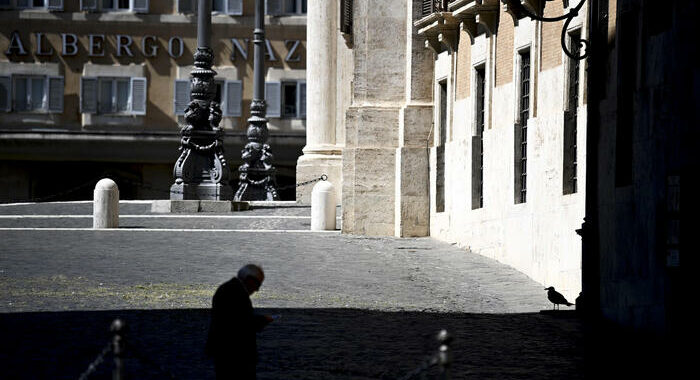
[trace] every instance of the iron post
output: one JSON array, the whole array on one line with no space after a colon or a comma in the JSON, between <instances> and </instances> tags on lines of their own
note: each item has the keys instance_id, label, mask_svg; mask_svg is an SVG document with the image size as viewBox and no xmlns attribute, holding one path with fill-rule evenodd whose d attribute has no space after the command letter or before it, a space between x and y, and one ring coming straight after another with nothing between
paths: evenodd
<instances>
[{"instance_id":1,"label":"iron post","mask_svg":"<svg viewBox=\"0 0 700 380\"><path fill-rule=\"evenodd\" d=\"M239 179L238 188L234 197L235 201L261 200L266 201L278 200L276 177L276 170L273 164L274 157L268 144L269 132L267 126L266 112L264 72L265 37L264 22L264 0L255 0L255 27L253 35L254 51L254 79L253 98L251 104L251 115L248 120L247 137L248 141L241 153L244 162L239 168Z\"/></svg>"},{"instance_id":2,"label":"iron post","mask_svg":"<svg viewBox=\"0 0 700 380\"><path fill-rule=\"evenodd\" d=\"M212 70L214 55L211 45L211 22L212 0L198 0L197 31L198 48L194 55L194 67L190 76L190 102L185 111L186 124L181 131L181 154L174 167L175 183L170 187L170 200L231 200L233 192L228 182L230 173L224 155L223 147L224 131L219 126L222 115L220 106L214 99L216 92L216 85L214 79L217 73Z\"/></svg>"}]
</instances>

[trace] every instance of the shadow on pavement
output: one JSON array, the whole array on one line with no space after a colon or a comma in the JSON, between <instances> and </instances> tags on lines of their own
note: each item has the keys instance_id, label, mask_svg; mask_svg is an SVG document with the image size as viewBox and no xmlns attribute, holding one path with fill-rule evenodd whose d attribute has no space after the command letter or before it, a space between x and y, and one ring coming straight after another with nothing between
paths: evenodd
<instances>
[{"instance_id":1,"label":"shadow on pavement","mask_svg":"<svg viewBox=\"0 0 700 380\"><path fill-rule=\"evenodd\" d=\"M578 319L566 317L555 318L539 314L469 314L413 312L386 312L349 309L260 309L264 313L281 314L282 318L269 326L258 338L259 351L258 378L263 379L397 379L415 368L439 347L434 335L444 327L455 337L452 347L453 359L452 378L499 379L522 379L529 378L574 379L583 377L583 354L582 329ZM77 379L110 340L109 326L114 318L122 318L128 324L126 372L129 379L169 378L168 372L181 379L213 379L213 368L203 351L209 320L209 309L177 309L172 310L129 310L41 312L0 314L4 344L0 350L0 365L5 379L28 378ZM91 378L109 378L113 363L110 355Z\"/></svg>"}]
</instances>

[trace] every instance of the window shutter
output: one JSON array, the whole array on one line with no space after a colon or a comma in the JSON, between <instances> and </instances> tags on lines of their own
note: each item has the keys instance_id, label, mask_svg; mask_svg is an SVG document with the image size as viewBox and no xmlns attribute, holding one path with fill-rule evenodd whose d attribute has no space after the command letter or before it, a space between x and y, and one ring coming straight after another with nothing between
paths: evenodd
<instances>
[{"instance_id":1,"label":"window shutter","mask_svg":"<svg viewBox=\"0 0 700 380\"><path fill-rule=\"evenodd\" d=\"M25 8L29 7L29 0L17 0L17 7L24 8Z\"/></svg>"},{"instance_id":2,"label":"window shutter","mask_svg":"<svg viewBox=\"0 0 700 380\"><path fill-rule=\"evenodd\" d=\"M63 10L63 0L49 0L47 6L48 9L51 10L56 10L60 11Z\"/></svg>"},{"instance_id":3,"label":"window shutter","mask_svg":"<svg viewBox=\"0 0 700 380\"><path fill-rule=\"evenodd\" d=\"M0 76L0 111L9 112L11 108L11 77L7 76Z\"/></svg>"},{"instance_id":4,"label":"window shutter","mask_svg":"<svg viewBox=\"0 0 700 380\"><path fill-rule=\"evenodd\" d=\"M184 115L186 109L189 104L190 100L190 79L177 79L174 83L174 115Z\"/></svg>"},{"instance_id":5,"label":"window shutter","mask_svg":"<svg viewBox=\"0 0 700 380\"><path fill-rule=\"evenodd\" d=\"M97 10L97 1L99 0L81 0L81 10L84 10L93 11Z\"/></svg>"},{"instance_id":6,"label":"window shutter","mask_svg":"<svg viewBox=\"0 0 700 380\"><path fill-rule=\"evenodd\" d=\"M297 103L298 117L305 119L306 117L306 81L299 81L297 84Z\"/></svg>"},{"instance_id":7,"label":"window shutter","mask_svg":"<svg viewBox=\"0 0 700 380\"><path fill-rule=\"evenodd\" d=\"M131 80L131 113L137 115L146 115L147 91L147 82L146 78L142 77L132 77Z\"/></svg>"},{"instance_id":8,"label":"window shutter","mask_svg":"<svg viewBox=\"0 0 700 380\"><path fill-rule=\"evenodd\" d=\"M189 13L194 12L194 10L193 1L197 1L195 0L178 0L178 12L181 13Z\"/></svg>"},{"instance_id":9,"label":"window shutter","mask_svg":"<svg viewBox=\"0 0 700 380\"><path fill-rule=\"evenodd\" d=\"M266 115L269 117L280 117L281 113L281 82L265 82L265 100L267 104L267 111Z\"/></svg>"},{"instance_id":10,"label":"window shutter","mask_svg":"<svg viewBox=\"0 0 700 380\"><path fill-rule=\"evenodd\" d=\"M225 13L232 15L242 15L242 0L227 0L227 12Z\"/></svg>"},{"instance_id":11,"label":"window shutter","mask_svg":"<svg viewBox=\"0 0 700 380\"><path fill-rule=\"evenodd\" d=\"M283 14L283 0L266 0L266 14L271 15L279 15Z\"/></svg>"},{"instance_id":12,"label":"window shutter","mask_svg":"<svg viewBox=\"0 0 700 380\"><path fill-rule=\"evenodd\" d=\"M353 22L353 0L341 0L340 25L340 29L342 33L348 34L352 34Z\"/></svg>"},{"instance_id":13,"label":"window shutter","mask_svg":"<svg viewBox=\"0 0 700 380\"><path fill-rule=\"evenodd\" d=\"M149 9L149 0L132 0L132 11L136 13L148 13Z\"/></svg>"},{"instance_id":14,"label":"window shutter","mask_svg":"<svg viewBox=\"0 0 700 380\"><path fill-rule=\"evenodd\" d=\"M81 113L97 113L97 78L91 77L82 77L81 80Z\"/></svg>"},{"instance_id":15,"label":"window shutter","mask_svg":"<svg viewBox=\"0 0 700 380\"><path fill-rule=\"evenodd\" d=\"M64 107L64 78L60 76L53 77L48 77L48 108L49 112L63 113Z\"/></svg>"},{"instance_id":16,"label":"window shutter","mask_svg":"<svg viewBox=\"0 0 700 380\"><path fill-rule=\"evenodd\" d=\"M226 103L224 114L226 116L241 116L241 112L242 108L241 104L242 102L242 82L238 80L233 81L226 81L225 85Z\"/></svg>"}]
</instances>

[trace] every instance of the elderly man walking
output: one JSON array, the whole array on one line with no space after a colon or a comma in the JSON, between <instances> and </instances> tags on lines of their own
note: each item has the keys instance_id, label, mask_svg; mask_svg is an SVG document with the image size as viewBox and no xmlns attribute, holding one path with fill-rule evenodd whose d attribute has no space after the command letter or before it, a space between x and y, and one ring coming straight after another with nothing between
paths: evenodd
<instances>
[{"instance_id":1,"label":"elderly man walking","mask_svg":"<svg viewBox=\"0 0 700 380\"><path fill-rule=\"evenodd\" d=\"M256 333L262 330L267 324L273 320L271 316L255 314L249 297L260 288L264 279L264 272L260 266L249 264L242 267L235 277L221 285L214 294L212 304L211 322L206 349L208 355L212 357L214 361L217 379L255 379L257 358Z\"/></svg>"}]
</instances>

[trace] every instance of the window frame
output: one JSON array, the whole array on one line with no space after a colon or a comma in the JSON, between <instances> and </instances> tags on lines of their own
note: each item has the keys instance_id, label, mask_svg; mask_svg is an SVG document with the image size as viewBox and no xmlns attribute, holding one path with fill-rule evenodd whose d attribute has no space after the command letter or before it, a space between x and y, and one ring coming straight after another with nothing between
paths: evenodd
<instances>
[{"instance_id":1,"label":"window frame","mask_svg":"<svg viewBox=\"0 0 700 380\"><path fill-rule=\"evenodd\" d=\"M48 100L47 96L48 92L48 75L43 75L21 74L11 75L12 96L11 101L11 111L19 113L48 113ZM43 82L43 93L41 103L42 104L40 108L31 108L33 97L32 98L33 87L31 83L32 79L41 79ZM17 83L18 79L26 81L26 93L24 101L27 107L27 109L19 110L17 106L18 101L17 94Z\"/></svg>"},{"instance_id":2,"label":"window frame","mask_svg":"<svg viewBox=\"0 0 700 380\"><path fill-rule=\"evenodd\" d=\"M102 76L104 77L97 77L97 94L98 106L97 104L98 115L132 115L132 99L133 97L131 85L131 77ZM110 106L111 111L107 112L102 112L102 91L103 87L102 84L108 81L111 83L110 96L111 101ZM118 106L118 83L126 83L128 91L127 94L126 109L122 111L117 110Z\"/></svg>"},{"instance_id":3,"label":"window frame","mask_svg":"<svg viewBox=\"0 0 700 380\"><path fill-rule=\"evenodd\" d=\"M288 120L306 120L306 109L305 102L302 110L302 101L300 97L302 91L301 88L306 86L306 79L292 79L280 78L282 79L271 81L265 81L265 97L266 103L270 98L267 92L269 87L277 87L276 92L276 99L279 104L279 114L268 107L266 117ZM294 93L294 102L295 110L294 114L284 112L285 99L284 90L285 87L291 87L295 88Z\"/></svg>"},{"instance_id":4,"label":"window frame","mask_svg":"<svg viewBox=\"0 0 700 380\"><path fill-rule=\"evenodd\" d=\"M80 0L80 10L83 11L101 12L108 13L148 13L150 9L150 0L145 0L145 7L135 7L135 0L129 0L129 8L118 8L118 0L109 0L113 4L109 7L104 7L104 0L95 0L95 6L86 5L84 0Z\"/></svg>"},{"instance_id":5,"label":"window frame","mask_svg":"<svg viewBox=\"0 0 700 380\"><path fill-rule=\"evenodd\" d=\"M148 81L146 77L138 76L124 76L107 75L103 76L85 76L81 77L80 101L80 114L90 114L98 116L144 116L147 112L147 93ZM95 81L95 106L94 110L85 109L85 81ZM118 101L118 82L126 82L128 91L126 111L117 111ZM135 100L134 91L135 83L139 81L143 81L143 97L145 101L143 110L137 110L135 106ZM110 95L110 111L107 112L103 111L102 100L103 83L107 81L111 82Z\"/></svg>"},{"instance_id":6,"label":"window frame","mask_svg":"<svg viewBox=\"0 0 700 380\"><path fill-rule=\"evenodd\" d=\"M532 112L532 77L532 51L529 45L517 51L517 102L516 106L517 112L517 118L514 128L514 156L515 160L514 181L514 204L527 203L527 166L528 158L527 154L528 138L528 120L531 116ZM527 57L527 64L525 64L524 57Z\"/></svg>"},{"instance_id":7,"label":"window frame","mask_svg":"<svg viewBox=\"0 0 700 380\"><path fill-rule=\"evenodd\" d=\"M15 8L19 10L39 10L58 11L62 11L64 7L64 0L59 0L59 5L51 5L51 0L42 0L43 5L33 5L33 0L27 0L27 5L20 5L18 0L10 0L8 5L0 5L0 9L10 9Z\"/></svg>"},{"instance_id":8,"label":"window frame","mask_svg":"<svg viewBox=\"0 0 700 380\"><path fill-rule=\"evenodd\" d=\"M214 9L214 3L212 0L212 15L220 15L239 16L243 15L243 0L238 0L238 10L229 10L230 0L225 0L224 5L225 10L219 11ZM183 10L181 8L181 0L177 0L176 11L180 14L188 14L197 13L198 1L196 0L191 0L191 9Z\"/></svg>"},{"instance_id":9,"label":"window frame","mask_svg":"<svg viewBox=\"0 0 700 380\"><path fill-rule=\"evenodd\" d=\"M277 10L272 10L268 8L268 4L269 0L265 0L265 14L272 16L302 16L308 13L308 0L277 0L281 9ZM285 6L291 2L294 2L294 8L295 8L293 12L288 12Z\"/></svg>"},{"instance_id":10,"label":"window frame","mask_svg":"<svg viewBox=\"0 0 700 380\"><path fill-rule=\"evenodd\" d=\"M24 73L20 74L11 74L0 76L7 81L8 98L5 107L0 109L0 112L27 114L40 114L63 113L64 109L64 100L63 98L65 81L63 76L47 74L41 74ZM26 80L26 93L24 101L26 105L30 106L32 102L32 97L33 87L31 83L31 79L40 79L42 82L43 93L40 108L29 108L21 110L17 109L17 79ZM57 81L56 86L61 91L61 95L54 104L51 100L52 90L52 81Z\"/></svg>"}]
</instances>

